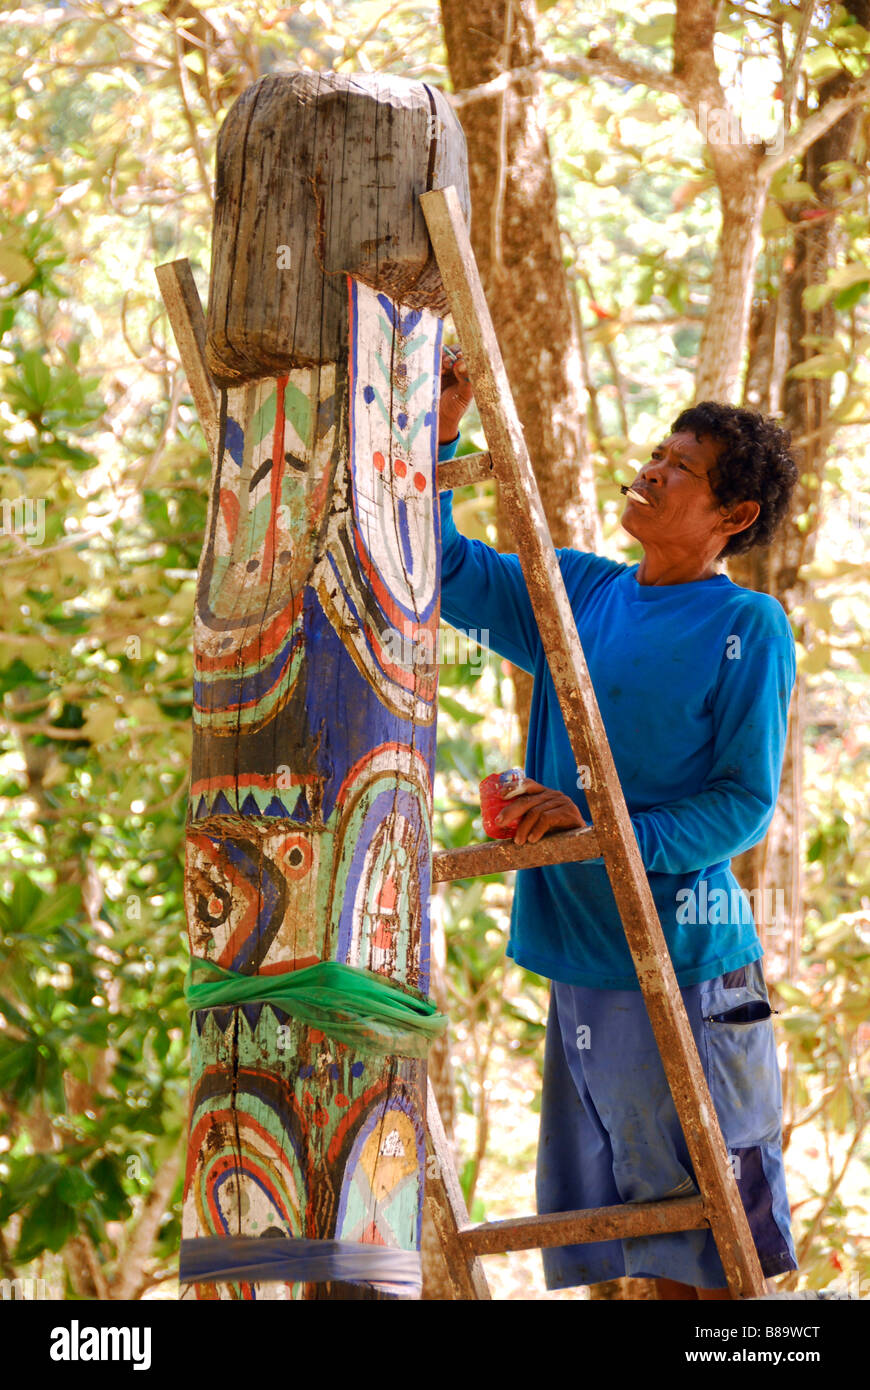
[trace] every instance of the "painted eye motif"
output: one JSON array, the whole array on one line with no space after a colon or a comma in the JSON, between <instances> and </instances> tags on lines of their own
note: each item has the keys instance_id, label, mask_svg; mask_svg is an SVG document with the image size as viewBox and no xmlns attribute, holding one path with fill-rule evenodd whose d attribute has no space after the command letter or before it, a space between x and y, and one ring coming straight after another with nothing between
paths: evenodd
<instances>
[{"instance_id":1,"label":"painted eye motif","mask_svg":"<svg viewBox=\"0 0 870 1390\"><path fill-rule=\"evenodd\" d=\"M311 867L312 859L312 847L310 841L304 837L298 837L290 836L284 843L281 850L281 856L284 870L287 878L292 880L304 877Z\"/></svg>"}]
</instances>

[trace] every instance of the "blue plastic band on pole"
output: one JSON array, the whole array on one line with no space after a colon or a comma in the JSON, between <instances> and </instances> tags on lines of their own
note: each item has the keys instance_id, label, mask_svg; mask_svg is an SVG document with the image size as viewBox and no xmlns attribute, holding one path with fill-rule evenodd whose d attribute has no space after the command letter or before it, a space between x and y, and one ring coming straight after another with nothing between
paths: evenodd
<instances>
[{"instance_id":1,"label":"blue plastic band on pole","mask_svg":"<svg viewBox=\"0 0 870 1390\"><path fill-rule=\"evenodd\" d=\"M181 1240L179 1277L181 1283L224 1282L321 1282L337 1281L369 1284L383 1291L419 1297L422 1290L421 1256L418 1252L357 1242L280 1237L204 1237Z\"/></svg>"}]
</instances>

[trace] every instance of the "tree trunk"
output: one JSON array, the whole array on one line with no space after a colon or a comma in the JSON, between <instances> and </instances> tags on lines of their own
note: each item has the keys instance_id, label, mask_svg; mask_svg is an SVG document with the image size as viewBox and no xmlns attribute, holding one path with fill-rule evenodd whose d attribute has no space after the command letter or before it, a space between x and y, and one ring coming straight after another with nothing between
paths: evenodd
<instances>
[{"instance_id":1,"label":"tree trunk","mask_svg":"<svg viewBox=\"0 0 870 1390\"><path fill-rule=\"evenodd\" d=\"M711 284L710 298L702 333L695 379L695 400L731 401L738 389L749 323L749 314L761 237L760 229L767 185L752 175L752 158L748 156L720 187L722 219Z\"/></svg>"},{"instance_id":2,"label":"tree trunk","mask_svg":"<svg viewBox=\"0 0 870 1390\"><path fill-rule=\"evenodd\" d=\"M729 561L729 573L736 582L776 597L789 613L812 596L802 575L814 556L819 519L819 500L830 440L828 426L831 378L798 378L787 373L819 351L811 340L834 335L837 315L832 300L814 311L803 304L806 288L823 283L836 261L838 233L834 217L818 220L794 222L793 250L780 294L767 309L756 352L750 359L746 394L747 404L765 410L781 406L786 423L796 441L800 473L790 517L769 549L754 549ZM734 869L744 888L763 890L757 901L768 902L767 890L784 895L785 920L760 923L771 980L792 977L797 967L803 931L803 850L802 841L804 680L799 675L792 704L791 719L777 810L766 840L735 859ZM828 163L849 158L861 120L858 108L847 113L807 150L801 178L811 186L821 206L833 207L835 194L823 184ZM819 109L848 90L850 78L839 74L819 85ZM860 24L870 20L870 3L854 0L849 8ZM798 634L805 647L813 640L804 621ZM809 517L809 525L797 526L796 517ZM779 348L784 335L785 352Z\"/></svg>"},{"instance_id":3,"label":"tree trunk","mask_svg":"<svg viewBox=\"0 0 870 1390\"><path fill-rule=\"evenodd\" d=\"M467 201L462 134L444 99L423 85L393 78L306 73L261 79L237 101L221 130L206 353L220 392L220 434L195 614L195 717L186 867L186 899L191 955L230 970L236 991L247 976L282 977L331 961L385 977L416 998L429 988L428 910L437 677L438 581L435 460L443 292L417 195L453 183ZM343 995L329 1014L320 995L313 1017L259 999L194 1013L189 1145L183 1213L182 1284L206 1298L367 1299L406 1295L414 1288L390 1250L419 1251L424 1165L425 1045L393 1029L385 1044L364 1021L348 1035ZM265 1276L262 1236L283 1263ZM351 1251L365 1262L348 1272Z\"/></svg>"}]
</instances>

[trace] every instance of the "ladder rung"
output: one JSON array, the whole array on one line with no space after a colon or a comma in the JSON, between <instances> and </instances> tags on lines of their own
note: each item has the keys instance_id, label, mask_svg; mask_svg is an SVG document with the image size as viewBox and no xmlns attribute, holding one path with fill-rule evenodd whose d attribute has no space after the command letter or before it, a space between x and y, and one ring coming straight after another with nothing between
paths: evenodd
<instances>
[{"instance_id":1,"label":"ladder rung","mask_svg":"<svg viewBox=\"0 0 870 1390\"><path fill-rule=\"evenodd\" d=\"M437 485L440 492L495 478L495 469L490 452L482 452L462 456L437 464Z\"/></svg>"},{"instance_id":2,"label":"ladder rung","mask_svg":"<svg viewBox=\"0 0 870 1390\"><path fill-rule=\"evenodd\" d=\"M456 1235L466 1250L477 1255L596 1242L605 1240L700 1229L708 1225L702 1197L697 1195L654 1202L637 1203L470 1225L459 1230Z\"/></svg>"},{"instance_id":3,"label":"ladder rung","mask_svg":"<svg viewBox=\"0 0 870 1390\"><path fill-rule=\"evenodd\" d=\"M437 882L468 878L516 869L598 858L601 852L596 834L592 828L556 832L546 836L536 843L519 846L510 840L480 842L457 850L440 852L433 855L432 880Z\"/></svg>"}]
</instances>

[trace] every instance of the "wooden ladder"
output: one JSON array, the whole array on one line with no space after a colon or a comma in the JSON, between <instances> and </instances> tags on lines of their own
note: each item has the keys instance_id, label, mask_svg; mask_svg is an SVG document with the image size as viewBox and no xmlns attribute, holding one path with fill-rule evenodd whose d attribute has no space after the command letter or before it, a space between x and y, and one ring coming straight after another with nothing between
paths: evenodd
<instances>
[{"instance_id":1,"label":"wooden ladder","mask_svg":"<svg viewBox=\"0 0 870 1390\"><path fill-rule=\"evenodd\" d=\"M653 900L587 668L455 188L425 192L420 199L466 363L489 452L463 456L437 466L441 491L495 477L513 524L515 542L577 767L589 768L591 783L586 793L595 828L552 833L536 843L517 846L510 841L488 842L433 856L433 883L522 868L603 857L696 1177L700 1195L475 1224L470 1221L431 1085L428 1094L427 1163L426 1201L442 1246L455 1298L490 1298L480 1255L711 1227L733 1297L754 1297L766 1293L763 1276Z\"/></svg>"}]
</instances>

